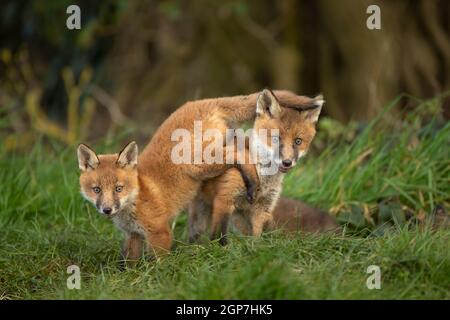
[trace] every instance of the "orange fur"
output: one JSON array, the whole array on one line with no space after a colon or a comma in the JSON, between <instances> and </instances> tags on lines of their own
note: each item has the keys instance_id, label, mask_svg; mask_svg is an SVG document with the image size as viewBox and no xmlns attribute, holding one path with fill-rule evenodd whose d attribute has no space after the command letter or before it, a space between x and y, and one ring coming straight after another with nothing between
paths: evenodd
<instances>
[{"instance_id":1,"label":"orange fur","mask_svg":"<svg viewBox=\"0 0 450 320\"><path fill-rule=\"evenodd\" d=\"M96 154L85 146L80 146L78 155L80 167L82 171L80 178L81 189L86 198L95 203L96 196L92 192L93 184L98 183L108 185L105 192L112 195L107 197L118 197L111 191L118 181L126 185L120 193L130 189L128 200L133 200L131 204L127 205L126 210L119 210L114 219L117 225L128 235L135 233L148 242L148 248L157 255L169 252L172 242L172 234L169 221L184 208L196 195L198 189L204 180L218 176L235 165L225 164L174 164L171 159L171 151L177 142L170 140L173 131L182 128L186 129L193 135L194 120L202 120L203 131L210 128L219 129L225 136L225 131L238 123L251 120L255 117L255 108L257 93L248 96L208 99L186 103L168 117L156 132L150 142L137 159L132 158L135 153L134 146L128 146L118 155L98 155L99 163L95 162ZM281 103L294 108L303 102L305 98L286 91L280 91L278 97ZM254 165L244 165L240 167L253 184L257 185ZM125 254L135 259L138 251L129 246L136 246L139 237L134 237L131 245L125 244ZM132 165L118 166L116 160L122 156L125 160L130 160Z\"/></svg>"},{"instance_id":2,"label":"orange fur","mask_svg":"<svg viewBox=\"0 0 450 320\"><path fill-rule=\"evenodd\" d=\"M278 201L273 213L274 222L273 229L282 229L291 232L297 232L299 231L309 233L340 232L341 229L335 218L326 212L312 207L303 202L297 200L285 198L280 198Z\"/></svg>"},{"instance_id":3,"label":"orange fur","mask_svg":"<svg viewBox=\"0 0 450 320\"><path fill-rule=\"evenodd\" d=\"M262 165L257 163L256 167L259 177L260 189L255 195L254 203L250 204L245 199L245 187L242 177L236 169L230 169L220 176L204 182L198 195L188 208L190 241L195 241L210 225L210 235L211 239L220 238L221 243L225 243L228 224L232 214L242 218L238 223L242 233L259 236L265 229L273 228L274 223L272 213L281 192L281 186L284 173L296 164L298 159L306 153L315 135L315 126L324 99L320 96L315 98L301 97L301 102L295 108L283 107L271 91L264 90L254 107L258 115L255 120L253 128L257 132L261 129L267 129L267 147L271 148L273 143L271 135L274 129L279 130L279 142L280 148L279 152L280 164L279 172L269 176L261 175ZM282 163L289 160L290 164L287 169ZM298 146L296 142L300 138L301 142Z\"/></svg>"}]
</instances>

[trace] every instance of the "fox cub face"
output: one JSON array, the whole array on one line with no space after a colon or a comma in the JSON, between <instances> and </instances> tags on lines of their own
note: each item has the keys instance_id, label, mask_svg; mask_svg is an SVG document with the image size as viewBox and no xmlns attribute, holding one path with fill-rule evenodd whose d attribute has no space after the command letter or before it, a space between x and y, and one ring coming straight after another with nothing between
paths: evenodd
<instances>
[{"instance_id":1,"label":"fox cub face","mask_svg":"<svg viewBox=\"0 0 450 320\"><path fill-rule=\"evenodd\" d=\"M324 101L322 95L312 98L304 97L304 103L294 108L281 107L275 95L269 90L265 89L258 97L257 102L256 118L254 124L255 133L261 132L266 132L267 136L263 140L259 134L256 138L256 144L264 149L265 162L275 162L280 172L285 173L295 166L298 160L307 153L307 152L316 132L315 127ZM278 135L275 133L278 129ZM259 129L267 129L263 131Z\"/></svg>"},{"instance_id":2,"label":"fox cub face","mask_svg":"<svg viewBox=\"0 0 450 320\"><path fill-rule=\"evenodd\" d=\"M129 207L133 205L138 191L138 175L137 168L138 148L136 142L131 142L118 154L113 154L97 155L94 151L84 144L80 144L77 151L79 167L81 172L79 181L82 195L96 207L99 212L108 217L112 217L122 209Z\"/></svg>"}]
</instances>

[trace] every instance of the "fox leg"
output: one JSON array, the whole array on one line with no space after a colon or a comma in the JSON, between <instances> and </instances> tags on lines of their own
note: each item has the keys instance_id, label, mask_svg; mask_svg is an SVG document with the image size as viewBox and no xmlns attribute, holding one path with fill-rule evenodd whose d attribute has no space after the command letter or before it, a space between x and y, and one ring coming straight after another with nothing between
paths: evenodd
<instances>
[{"instance_id":1,"label":"fox leg","mask_svg":"<svg viewBox=\"0 0 450 320\"><path fill-rule=\"evenodd\" d=\"M149 249L153 251L153 254L157 257L165 255L169 253L172 245L172 234L169 223L165 223L159 226L154 226L150 232L148 233Z\"/></svg>"},{"instance_id":2,"label":"fox leg","mask_svg":"<svg viewBox=\"0 0 450 320\"><path fill-rule=\"evenodd\" d=\"M188 209L188 224L189 242L192 243L196 242L200 238L202 234L206 233L207 229L211 222L211 206L204 202L201 196L197 194L197 197L189 204Z\"/></svg>"},{"instance_id":3,"label":"fox leg","mask_svg":"<svg viewBox=\"0 0 450 320\"><path fill-rule=\"evenodd\" d=\"M236 162L234 165L239 171L241 175L244 182L246 188L247 200L251 205L254 201L259 187L259 176L258 176L255 164L252 163L250 153L250 149L248 148L240 149L236 147L237 150L234 150L234 158ZM243 159L243 163L239 163L237 159Z\"/></svg>"},{"instance_id":4,"label":"fox leg","mask_svg":"<svg viewBox=\"0 0 450 320\"><path fill-rule=\"evenodd\" d=\"M259 177L257 173L256 167L251 161L250 152L248 148L240 149L233 146L226 146L224 149L225 154L228 152L233 152L234 162L233 166L237 168L241 175L245 185L246 189L247 199L249 203L253 203L255 199L256 193L259 187ZM239 159L243 160L243 163L239 163Z\"/></svg>"},{"instance_id":5,"label":"fox leg","mask_svg":"<svg viewBox=\"0 0 450 320\"><path fill-rule=\"evenodd\" d=\"M230 164L226 165L222 164L211 164L205 165L203 164L199 166L208 166L207 170L201 168L203 174L198 174L198 171L195 171L195 175L200 176L200 180L205 180L209 179L214 178L223 174L229 169L233 168L233 167L238 169L241 175L245 185L246 189L247 200L249 203L253 203L255 199L257 192L259 188L259 178L254 164Z\"/></svg>"},{"instance_id":6,"label":"fox leg","mask_svg":"<svg viewBox=\"0 0 450 320\"><path fill-rule=\"evenodd\" d=\"M246 189L247 201L251 204L253 204L255 200L256 194L258 190L259 186L259 180L256 169L255 165L247 164L242 164L237 167L241 175L245 185Z\"/></svg>"},{"instance_id":7,"label":"fox leg","mask_svg":"<svg viewBox=\"0 0 450 320\"><path fill-rule=\"evenodd\" d=\"M227 243L228 221L229 222L230 215L228 212L224 211L217 211L219 212L214 212L212 222L211 230L211 234L210 236L211 240L219 239L219 243L222 245L226 245Z\"/></svg>"},{"instance_id":8,"label":"fox leg","mask_svg":"<svg viewBox=\"0 0 450 320\"><path fill-rule=\"evenodd\" d=\"M168 208L161 208L161 206L156 206L147 200L138 200L136 203L136 215L141 225L146 231L146 236L148 244L148 250L156 256L163 255L169 253L172 243L172 233L169 222L172 215Z\"/></svg>"},{"instance_id":9,"label":"fox leg","mask_svg":"<svg viewBox=\"0 0 450 320\"><path fill-rule=\"evenodd\" d=\"M270 229L273 228L274 223L272 214L269 212L260 212L262 213L253 214L251 219L252 231L252 235L255 236L260 236L264 230Z\"/></svg>"},{"instance_id":10,"label":"fox leg","mask_svg":"<svg viewBox=\"0 0 450 320\"><path fill-rule=\"evenodd\" d=\"M213 204L212 218L211 227L211 232L210 237L212 240L216 239L220 239L219 242L222 246L227 244L227 237L228 227L229 221L231 216L234 211L234 205L230 193L226 194L220 194L215 197Z\"/></svg>"},{"instance_id":11,"label":"fox leg","mask_svg":"<svg viewBox=\"0 0 450 320\"><path fill-rule=\"evenodd\" d=\"M135 265L141 256L142 255L143 243L144 240L142 236L136 233L126 233L125 238L123 245L122 252L122 257L124 261L127 265L131 267Z\"/></svg>"},{"instance_id":12,"label":"fox leg","mask_svg":"<svg viewBox=\"0 0 450 320\"><path fill-rule=\"evenodd\" d=\"M238 147L234 137L228 137L226 142L222 147L222 156L221 163L203 163L192 166L189 166L189 170L192 177L200 180L204 180L220 176L233 167L238 169L243 179L247 193L247 199L249 203L253 203L259 186L259 179L255 165L252 160L249 149L248 147L242 148Z\"/></svg>"}]
</instances>

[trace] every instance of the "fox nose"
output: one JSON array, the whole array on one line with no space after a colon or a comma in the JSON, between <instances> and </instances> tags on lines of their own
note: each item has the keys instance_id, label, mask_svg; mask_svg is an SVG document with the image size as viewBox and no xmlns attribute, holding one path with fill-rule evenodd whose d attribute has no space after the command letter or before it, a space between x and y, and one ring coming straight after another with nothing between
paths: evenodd
<instances>
[{"instance_id":1,"label":"fox nose","mask_svg":"<svg viewBox=\"0 0 450 320\"><path fill-rule=\"evenodd\" d=\"M108 215L112 213L112 209L108 207L104 208L102 209L104 210L102 210L104 214Z\"/></svg>"},{"instance_id":2,"label":"fox nose","mask_svg":"<svg viewBox=\"0 0 450 320\"><path fill-rule=\"evenodd\" d=\"M288 159L284 159L286 160L282 160L282 163L284 167L290 167L292 165L292 161Z\"/></svg>"}]
</instances>

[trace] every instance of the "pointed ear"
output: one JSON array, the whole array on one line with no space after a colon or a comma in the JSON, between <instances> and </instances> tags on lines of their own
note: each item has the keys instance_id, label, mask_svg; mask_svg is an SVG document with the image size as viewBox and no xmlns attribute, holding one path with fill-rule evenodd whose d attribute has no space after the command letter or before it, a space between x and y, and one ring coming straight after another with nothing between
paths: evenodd
<instances>
[{"instance_id":1,"label":"pointed ear","mask_svg":"<svg viewBox=\"0 0 450 320\"><path fill-rule=\"evenodd\" d=\"M260 95L258 97L257 102L256 113L258 116L265 115L275 118L279 117L281 112L281 108L274 94L270 90L266 89L264 89Z\"/></svg>"},{"instance_id":2,"label":"pointed ear","mask_svg":"<svg viewBox=\"0 0 450 320\"><path fill-rule=\"evenodd\" d=\"M79 166L80 170L84 171L93 170L98 167L99 163L99 160L95 152L85 144L80 144L77 149L77 153Z\"/></svg>"},{"instance_id":3,"label":"pointed ear","mask_svg":"<svg viewBox=\"0 0 450 320\"><path fill-rule=\"evenodd\" d=\"M322 94L320 94L311 100L311 106L307 108L304 112L304 119L314 124L316 124L318 120L322 107L325 102L325 101Z\"/></svg>"},{"instance_id":4,"label":"pointed ear","mask_svg":"<svg viewBox=\"0 0 450 320\"><path fill-rule=\"evenodd\" d=\"M117 163L120 167L129 167L134 168L137 166L138 152L138 147L135 141L130 141L119 154L118 156Z\"/></svg>"}]
</instances>

